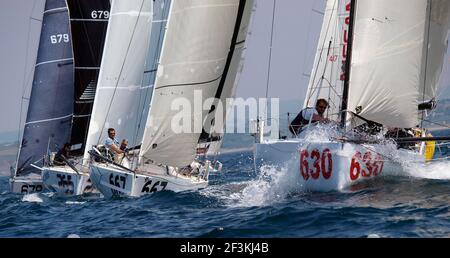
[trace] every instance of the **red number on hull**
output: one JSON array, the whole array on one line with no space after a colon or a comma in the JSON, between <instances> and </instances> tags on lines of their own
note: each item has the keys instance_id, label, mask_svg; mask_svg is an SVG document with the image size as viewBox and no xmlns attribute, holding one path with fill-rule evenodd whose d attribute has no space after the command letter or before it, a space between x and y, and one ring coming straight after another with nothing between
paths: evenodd
<instances>
[{"instance_id":1,"label":"red number on hull","mask_svg":"<svg viewBox=\"0 0 450 258\"><path fill-rule=\"evenodd\" d=\"M367 178L376 176L381 175L384 164L384 162L381 155L377 154L374 159L374 155L370 152L366 152L363 156L360 152L356 152L352 159L350 166L350 178L353 182L361 177ZM361 162L363 165L365 166L361 166Z\"/></svg>"},{"instance_id":2,"label":"red number on hull","mask_svg":"<svg viewBox=\"0 0 450 258\"><path fill-rule=\"evenodd\" d=\"M302 150L300 153L300 171L302 176L305 181L309 180L310 176L314 180L319 180L321 173L323 178L327 180L331 178L332 172L332 154L329 149L325 149L321 154L319 150L315 149L311 152L311 156L307 150ZM309 158L312 160L313 169L309 169Z\"/></svg>"},{"instance_id":3,"label":"red number on hull","mask_svg":"<svg viewBox=\"0 0 450 258\"><path fill-rule=\"evenodd\" d=\"M325 179L329 179L331 177L332 173L332 163L333 165L332 159L332 155L330 150L328 149L326 149L323 151L321 163L322 170L322 174ZM326 167L326 160L328 160L328 167ZM326 168L328 169L325 169Z\"/></svg>"},{"instance_id":4,"label":"red number on hull","mask_svg":"<svg viewBox=\"0 0 450 258\"><path fill-rule=\"evenodd\" d=\"M301 150L301 154L300 165L301 175L302 175L305 181L307 181L309 178L309 167L307 159L309 156L307 150L303 150L302 152Z\"/></svg>"}]
</instances>

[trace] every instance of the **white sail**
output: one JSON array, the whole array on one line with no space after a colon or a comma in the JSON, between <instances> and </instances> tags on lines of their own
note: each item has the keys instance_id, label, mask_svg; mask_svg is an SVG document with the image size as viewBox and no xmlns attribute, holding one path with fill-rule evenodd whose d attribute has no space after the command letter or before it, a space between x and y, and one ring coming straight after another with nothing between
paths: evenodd
<instances>
[{"instance_id":1,"label":"white sail","mask_svg":"<svg viewBox=\"0 0 450 258\"><path fill-rule=\"evenodd\" d=\"M421 75L423 54L423 47L425 43L427 18L427 0L379 0L375 1L369 0L358 0L356 5L354 27L354 35L350 75L350 83L348 103L348 109L365 118L382 124L389 127L409 128L417 126L419 121L418 112L418 101L424 80Z\"/></svg>"},{"instance_id":2,"label":"white sail","mask_svg":"<svg viewBox=\"0 0 450 258\"><path fill-rule=\"evenodd\" d=\"M426 64L426 82L422 97L418 102L423 102L428 101L436 97L436 93L443 67L444 59L446 55L448 44L447 39L450 22L450 1L446 0L433 0L429 2L431 12L430 14L429 21L428 48L424 47L425 51L428 51L428 55L424 52L424 64Z\"/></svg>"},{"instance_id":3,"label":"white sail","mask_svg":"<svg viewBox=\"0 0 450 258\"><path fill-rule=\"evenodd\" d=\"M111 7L111 11L99 78L86 145L85 158L89 157L87 153L94 145L101 144L107 136L107 129L111 127L116 129L117 139L127 138L131 146L140 143L141 139L137 139L137 129L142 110L138 110L140 97L149 88L142 85L151 32L153 0L113 0Z\"/></svg>"},{"instance_id":4,"label":"white sail","mask_svg":"<svg viewBox=\"0 0 450 258\"><path fill-rule=\"evenodd\" d=\"M215 96L225 76L234 77L236 72L229 68L238 36L241 23L249 23L242 20L242 14L247 4L251 5L253 1L237 0L173 0L171 8L163 48L157 74L149 118L147 123L142 146L141 156L158 164L163 164L178 167L189 165L195 158L197 144L201 133L202 119L209 112L209 108L194 111L194 95L196 91L202 95L195 100L202 106L204 100ZM191 126L187 131L177 132L177 121L173 118L180 114L179 106L171 107L178 102L190 105L192 113L188 111L187 121L183 121ZM174 129L171 125L175 120Z\"/></svg>"},{"instance_id":5,"label":"white sail","mask_svg":"<svg viewBox=\"0 0 450 258\"><path fill-rule=\"evenodd\" d=\"M211 108L207 118L205 121L204 126L205 133L200 136L199 143L205 143L209 146L208 153L213 154L217 154L220 150L224 137L225 123L227 114L232 108L226 109L226 105L227 99L235 97L236 91L244 65L245 59L245 54L247 46L246 42L248 30L251 23L252 10L254 1L247 1L242 15L242 19L239 31L236 40L235 48L231 57L228 72L231 76L226 76L223 82L223 87L216 91L216 100L213 104L214 108ZM222 109L217 108L219 99L223 107Z\"/></svg>"},{"instance_id":6,"label":"white sail","mask_svg":"<svg viewBox=\"0 0 450 258\"><path fill-rule=\"evenodd\" d=\"M323 23L320 36L314 63L306 96L304 103L304 108L309 107L314 107L317 99L326 99L329 103L326 116L333 120L337 120L339 116L339 111L341 107L345 70L345 64L348 39L348 32L349 26L348 21L350 0L328 0L323 19Z\"/></svg>"}]
</instances>

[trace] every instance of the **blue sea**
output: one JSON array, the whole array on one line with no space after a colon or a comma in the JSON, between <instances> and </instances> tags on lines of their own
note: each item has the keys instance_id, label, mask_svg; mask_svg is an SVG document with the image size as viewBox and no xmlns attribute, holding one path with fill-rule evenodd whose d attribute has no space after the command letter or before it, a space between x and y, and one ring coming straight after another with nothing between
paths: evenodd
<instances>
[{"instance_id":1,"label":"blue sea","mask_svg":"<svg viewBox=\"0 0 450 258\"><path fill-rule=\"evenodd\" d=\"M90 238L107 237L240 237L379 237L383 238L402 237L450 237L450 179L430 179L411 177L382 178L352 187L343 192L311 193L293 191L281 184L282 180L275 180L281 171L258 171L254 169L253 154L250 150L225 154L220 156L224 169L219 173L215 173L210 176L210 187L199 191L180 193L160 192L140 198L127 198L105 199L95 195L73 198L63 198L47 193L22 196L8 192L8 178L4 176L0 177L0 237L59 237L63 238L72 237ZM450 163L444 162L439 170L432 173L449 173Z\"/></svg>"}]
</instances>

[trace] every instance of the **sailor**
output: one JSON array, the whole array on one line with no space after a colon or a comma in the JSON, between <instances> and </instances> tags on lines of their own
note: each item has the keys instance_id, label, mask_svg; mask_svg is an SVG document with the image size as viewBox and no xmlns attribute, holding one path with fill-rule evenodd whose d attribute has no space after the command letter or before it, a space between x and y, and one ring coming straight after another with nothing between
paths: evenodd
<instances>
[{"instance_id":1,"label":"sailor","mask_svg":"<svg viewBox=\"0 0 450 258\"><path fill-rule=\"evenodd\" d=\"M127 139L123 139L121 142L120 146L120 150L124 151L126 153L128 150L128 141Z\"/></svg>"},{"instance_id":2,"label":"sailor","mask_svg":"<svg viewBox=\"0 0 450 258\"><path fill-rule=\"evenodd\" d=\"M64 162L70 158L71 143L65 143L63 147L63 148L60 149L55 156L53 163L54 165L59 166L63 166L67 164Z\"/></svg>"},{"instance_id":3,"label":"sailor","mask_svg":"<svg viewBox=\"0 0 450 258\"><path fill-rule=\"evenodd\" d=\"M301 111L291 123L289 127L290 132L296 135L299 133L304 126L309 124L309 123L311 119L311 123L322 122L326 123L330 121L326 118L324 116L325 111L328 107L328 102L324 99L318 99L315 108L312 108L308 107L302 110ZM312 115L312 120L311 118Z\"/></svg>"},{"instance_id":4,"label":"sailor","mask_svg":"<svg viewBox=\"0 0 450 258\"><path fill-rule=\"evenodd\" d=\"M110 152L110 153L116 161L120 159L119 155L123 156L122 153L123 155L125 151L120 149L119 144L119 143L115 138L116 133L114 128L109 128L108 131L108 137L105 141L105 146Z\"/></svg>"}]
</instances>

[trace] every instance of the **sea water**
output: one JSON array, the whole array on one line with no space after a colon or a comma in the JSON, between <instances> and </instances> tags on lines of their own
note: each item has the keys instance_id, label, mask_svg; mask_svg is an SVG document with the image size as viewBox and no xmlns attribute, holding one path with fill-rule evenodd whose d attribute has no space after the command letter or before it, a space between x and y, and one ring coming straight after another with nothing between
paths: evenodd
<instances>
[{"instance_id":1,"label":"sea water","mask_svg":"<svg viewBox=\"0 0 450 258\"><path fill-rule=\"evenodd\" d=\"M223 172L211 174L209 187L199 191L175 193L169 191L159 192L140 198L123 198L105 199L98 195L91 195L80 197L62 198L50 193L25 195L26 196L9 193L8 177L0 175L0 237L191 237L450 237L450 161L442 161L435 163L410 166L401 175L382 177L353 186L340 192L316 193L302 191L295 178L299 172L294 170L288 165L281 168L265 167L254 169L253 152L240 150L235 152L229 150L218 159L223 163Z\"/></svg>"}]
</instances>

